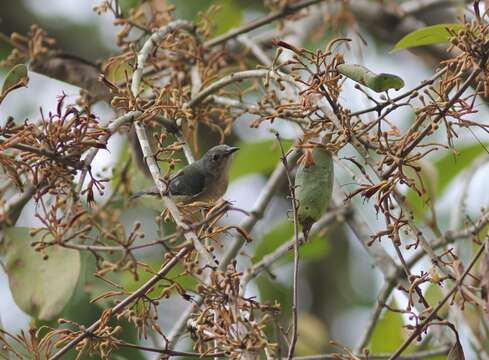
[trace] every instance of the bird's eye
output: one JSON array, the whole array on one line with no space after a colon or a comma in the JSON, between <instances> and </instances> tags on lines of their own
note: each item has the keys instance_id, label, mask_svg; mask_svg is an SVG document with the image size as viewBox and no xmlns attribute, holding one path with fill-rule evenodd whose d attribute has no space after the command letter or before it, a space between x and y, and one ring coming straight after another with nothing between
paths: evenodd
<instances>
[{"instance_id":1,"label":"bird's eye","mask_svg":"<svg viewBox=\"0 0 489 360\"><path fill-rule=\"evenodd\" d=\"M214 157L212 158L215 162L216 161L219 159L219 155L217 154L212 156Z\"/></svg>"}]
</instances>

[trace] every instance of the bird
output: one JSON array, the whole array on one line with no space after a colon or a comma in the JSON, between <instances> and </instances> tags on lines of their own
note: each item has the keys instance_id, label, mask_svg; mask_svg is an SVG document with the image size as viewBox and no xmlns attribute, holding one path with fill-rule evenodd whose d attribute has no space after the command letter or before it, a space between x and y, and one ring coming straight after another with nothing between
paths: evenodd
<instances>
[{"instance_id":1,"label":"bird","mask_svg":"<svg viewBox=\"0 0 489 360\"><path fill-rule=\"evenodd\" d=\"M228 146L224 144L215 146L210 149L198 160L186 166L175 175L170 181L168 187L168 193L173 200L178 203L185 204L196 202L212 202L217 200L223 196L227 189L229 178L229 171L232 155L240 148ZM136 198L142 196L160 196L159 190L155 187L151 189L136 193L131 198Z\"/></svg>"}]
</instances>

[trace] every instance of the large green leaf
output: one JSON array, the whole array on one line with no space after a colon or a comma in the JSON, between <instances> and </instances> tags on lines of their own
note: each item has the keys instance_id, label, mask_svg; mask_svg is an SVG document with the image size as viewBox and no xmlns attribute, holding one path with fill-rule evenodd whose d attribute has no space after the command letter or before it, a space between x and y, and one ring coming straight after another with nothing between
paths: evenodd
<instances>
[{"instance_id":1,"label":"large green leaf","mask_svg":"<svg viewBox=\"0 0 489 360\"><path fill-rule=\"evenodd\" d=\"M41 253L34 251L31 245L32 241L40 241L40 236L31 237L28 228L14 227L6 230L6 248L5 261L11 292L16 303L23 311L40 320L50 320L56 317L70 300L77 285L80 273L80 256L78 251L66 249L58 246L50 247Z\"/></svg>"},{"instance_id":2,"label":"large green leaf","mask_svg":"<svg viewBox=\"0 0 489 360\"><path fill-rule=\"evenodd\" d=\"M369 346L371 353L391 352L396 350L404 341L403 330L404 323L401 314L393 311L386 310L383 314L382 318L378 321L373 332ZM390 303L391 307L396 308L397 306L394 300Z\"/></svg>"},{"instance_id":3,"label":"large green leaf","mask_svg":"<svg viewBox=\"0 0 489 360\"><path fill-rule=\"evenodd\" d=\"M262 173L267 174L272 171L280 160L281 154L277 141L273 140L264 140L257 142L249 142L238 144L240 150L236 152L235 158L233 159L230 171L230 179L233 180L241 176L252 173ZM283 145L286 150L290 148L292 144L292 140L282 140Z\"/></svg>"},{"instance_id":4,"label":"large green leaf","mask_svg":"<svg viewBox=\"0 0 489 360\"><path fill-rule=\"evenodd\" d=\"M289 221L284 221L267 233L257 246L255 250L254 260L256 262L260 260L266 255L272 252L284 243L288 241L293 237L294 231L293 224ZM300 248L301 259L306 260L317 260L325 257L329 251L329 244L325 238L317 235L308 240L307 243L303 244ZM293 250L283 256L282 261L285 262L291 262L293 259Z\"/></svg>"},{"instance_id":5,"label":"large green leaf","mask_svg":"<svg viewBox=\"0 0 489 360\"><path fill-rule=\"evenodd\" d=\"M449 39L450 35L447 29L451 30L456 31L460 30L464 28L464 24L454 23L449 23L445 24L439 24L418 29L406 35L400 40L397 42L392 51L396 51L409 48L421 46L428 45L443 43L447 43Z\"/></svg>"}]
</instances>

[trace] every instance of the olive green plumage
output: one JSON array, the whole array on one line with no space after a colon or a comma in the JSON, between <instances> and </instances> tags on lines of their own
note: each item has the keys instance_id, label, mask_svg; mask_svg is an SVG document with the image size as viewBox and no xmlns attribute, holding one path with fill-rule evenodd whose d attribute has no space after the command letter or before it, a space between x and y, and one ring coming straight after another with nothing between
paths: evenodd
<instances>
[{"instance_id":1,"label":"olive green plumage","mask_svg":"<svg viewBox=\"0 0 489 360\"><path fill-rule=\"evenodd\" d=\"M334 175L334 170L332 156L330 152L321 148L314 148L312 151L312 159L305 155L298 168L295 181L296 200L298 200L298 219L302 227L304 235L307 238L308 233L313 223L319 219L328 207L331 199L332 190Z\"/></svg>"}]
</instances>

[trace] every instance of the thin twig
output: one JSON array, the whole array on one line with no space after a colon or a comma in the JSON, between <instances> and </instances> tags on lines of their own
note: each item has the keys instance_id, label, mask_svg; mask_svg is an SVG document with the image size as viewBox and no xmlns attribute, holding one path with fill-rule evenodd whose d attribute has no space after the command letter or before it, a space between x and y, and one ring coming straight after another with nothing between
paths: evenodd
<instances>
[{"instance_id":1,"label":"thin twig","mask_svg":"<svg viewBox=\"0 0 489 360\"><path fill-rule=\"evenodd\" d=\"M285 169L280 162L275 168L264 187L262 189L253 207L253 209L245 219L240 223L239 227L249 233L254 227L259 220L263 218L265 211L277 190L281 187L284 182ZM172 345L177 341L186 325L189 318L193 311L194 307L200 305L202 299L198 298L194 300L194 304L190 304L182 313L173 326L168 336L169 344ZM219 269L223 271L237 255L246 242L246 240L242 235L237 235L222 258L220 264ZM288 156L288 162L291 166L296 161L299 156L299 151L293 150Z\"/></svg>"},{"instance_id":2,"label":"thin twig","mask_svg":"<svg viewBox=\"0 0 489 360\"><path fill-rule=\"evenodd\" d=\"M218 358L227 356L225 355L227 354L223 352L206 354L204 353L187 352L181 351L177 351L169 349L163 349L139 345L125 342L121 341L117 341L115 344L118 346L123 347L136 349L144 351L163 354L171 356L179 356L205 358L218 357Z\"/></svg>"},{"instance_id":3,"label":"thin twig","mask_svg":"<svg viewBox=\"0 0 489 360\"><path fill-rule=\"evenodd\" d=\"M275 135L279 144L282 156L281 157L289 187L289 191L292 204L294 231L294 251L293 274L293 291L292 314L292 335L288 351L288 360L291 360L294 354L298 335L298 328L297 324L298 318L298 286L299 260L299 246L300 248L299 229L297 207L297 203L295 195L295 187L289 172L289 167L284 149L278 131Z\"/></svg>"},{"instance_id":4,"label":"thin twig","mask_svg":"<svg viewBox=\"0 0 489 360\"><path fill-rule=\"evenodd\" d=\"M267 15L252 21L248 23L241 28L233 29L222 35L208 41L204 43L204 47L207 48L215 46L221 44L242 34L244 34L279 19L287 16L302 9L310 6L325 0L307 0L302 2L285 6L283 8L273 12Z\"/></svg>"},{"instance_id":5,"label":"thin twig","mask_svg":"<svg viewBox=\"0 0 489 360\"><path fill-rule=\"evenodd\" d=\"M186 246L173 255L161 269L143 285L111 309L111 314L114 315L121 312L123 310L129 305L143 295L164 277L190 250L191 246ZM55 360L59 359L68 351L94 332L101 323L100 318L90 326L82 333L72 340L62 348L49 358L49 360Z\"/></svg>"},{"instance_id":6,"label":"thin twig","mask_svg":"<svg viewBox=\"0 0 489 360\"><path fill-rule=\"evenodd\" d=\"M160 170L153 154L144 124L136 120L134 125L141 149L154 182L159 191L165 206L170 212L177 226L183 229L188 227L185 223L180 212L171 198L167 196L167 185L160 177ZM185 29L191 31L195 29L194 25L187 21L177 20L172 22L155 32L144 44L137 57L137 64L136 69L133 74L131 88L133 96L137 97L139 94L139 88L145 63L154 48L166 35L179 29ZM197 236L194 232L190 231L184 233L185 238L193 243L195 249L205 260L207 264L211 265L216 263L213 257L201 243Z\"/></svg>"},{"instance_id":7,"label":"thin twig","mask_svg":"<svg viewBox=\"0 0 489 360\"><path fill-rule=\"evenodd\" d=\"M486 239L472 259L471 261L463 273L457 280L453 287L437 305L416 328L416 329L395 352L389 358L389 360L394 360L399 358L399 357L406 349L424 330L429 323L436 317L438 312L455 292L462 286L463 281L484 251L484 249L488 242L488 237Z\"/></svg>"}]
</instances>

